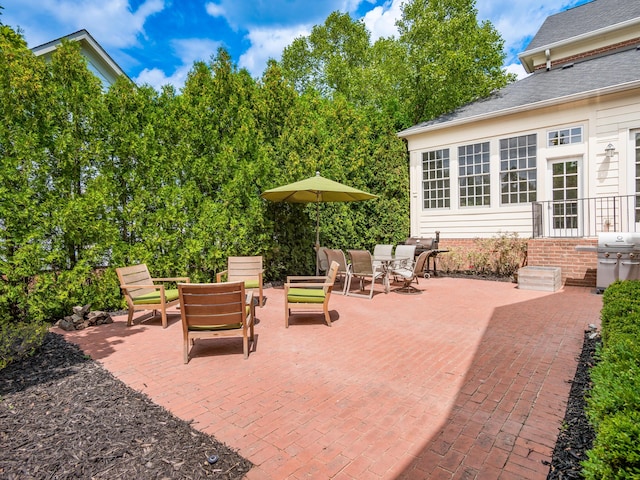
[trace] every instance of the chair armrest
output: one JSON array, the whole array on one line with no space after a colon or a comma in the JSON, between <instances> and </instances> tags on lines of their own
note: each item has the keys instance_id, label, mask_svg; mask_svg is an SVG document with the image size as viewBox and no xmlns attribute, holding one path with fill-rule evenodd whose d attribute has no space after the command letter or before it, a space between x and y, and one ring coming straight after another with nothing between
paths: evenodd
<instances>
[{"instance_id":1,"label":"chair armrest","mask_svg":"<svg viewBox=\"0 0 640 480\"><path fill-rule=\"evenodd\" d=\"M153 281L166 282L172 282L176 281L177 282L190 283L190 281L189 277L167 277L165 278L154 278L150 279Z\"/></svg>"},{"instance_id":2,"label":"chair armrest","mask_svg":"<svg viewBox=\"0 0 640 480\"><path fill-rule=\"evenodd\" d=\"M305 288L309 287L313 288L324 287L333 285L333 283L327 283L329 282L321 283L308 283L304 282L302 283L285 283L284 287L285 286L287 289L291 287L296 288Z\"/></svg>"},{"instance_id":3,"label":"chair armrest","mask_svg":"<svg viewBox=\"0 0 640 480\"><path fill-rule=\"evenodd\" d=\"M124 290L131 289L141 289L139 288L157 289L164 290L164 285L150 284L136 284L134 285L120 285L120 288Z\"/></svg>"},{"instance_id":4,"label":"chair armrest","mask_svg":"<svg viewBox=\"0 0 640 480\"><path fill-rule=\"evenodd\" d=\"M217 272L216 278L216 282L219 283L222 281L222 276L228 274L228 270L224 270L218 273Z\"/></svg>"},{"instance_id":5,"label":"chair armrest","mask_svg":"<svg viewBox=\"0 0 640 480\"><path fill-rule=\"evenodd\" d=\"M327 277L323 276L287 276L287 283L289 283L293 281L305 281L314 280L321 281L326 280Z\"/></svg>"},{"instance_id":6,"label":"chair armrest","mask_svg":"<svg viewBox=\"0 0 640 480\"><path fill-rule=\"evenodd\" d=\"M251 323L248 325L252 325L255 320L255 304L253 300L253 292L254 291L250 290L245 292L246 306L247 304L250 308L251 316Z\"/></svg>"}]
</instances>

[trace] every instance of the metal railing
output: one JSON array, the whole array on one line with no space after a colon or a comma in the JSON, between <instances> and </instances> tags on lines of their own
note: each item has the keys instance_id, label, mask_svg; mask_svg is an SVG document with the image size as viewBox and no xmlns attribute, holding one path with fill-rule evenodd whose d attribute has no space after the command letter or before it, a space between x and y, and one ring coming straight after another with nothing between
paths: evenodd
<instances>
[{"instance_id":1,"label":"metal railing","mask_svg":"<svg viewBox=\"0 0 640 480\"><path fill-rule=\"evenodd\" d=\"M621 196L608 196L556 201L548 201L532 202L533 238L553 237L587 237L596 236L602 232L636 232L640 230L640 194Z\"/></svg>"}]
</instances>

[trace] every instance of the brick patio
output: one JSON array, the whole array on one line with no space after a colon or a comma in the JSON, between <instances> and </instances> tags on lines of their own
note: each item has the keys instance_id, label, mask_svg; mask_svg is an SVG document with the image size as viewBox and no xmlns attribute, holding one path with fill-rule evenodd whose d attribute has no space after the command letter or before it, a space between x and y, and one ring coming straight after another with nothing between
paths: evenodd
<instances>
[{"instance_id":1,"label":"brick patio","mask_svg":"<svg viewBox=\"0 0 640 480\"><path fill-rule=\"evenodd\" d=\"M188 366L182 363L182 334L179 315L171 315L166 331L156 319L139 324L143 314L136 315L136 326L126 328L126 316L116 317L114 323L77 332L60 332L129 386L148 395L156 403L233 448L256 465L245 478L252 480L313 479L545 479L555 442L563 417L585 330L590 322L598 325L602 299L586 287L566 287L555 293L521 290L511 283L437 277L420 281L421 295L384 294L379 284L373 300L334 295L331 300L333 327L326 327L321 316L295 317L289 329L284 328L283 289L268 288L266 306L257 310L257 345L247 361L243 359L241 339L202 340Z\"/></svg>"}]
</instances>

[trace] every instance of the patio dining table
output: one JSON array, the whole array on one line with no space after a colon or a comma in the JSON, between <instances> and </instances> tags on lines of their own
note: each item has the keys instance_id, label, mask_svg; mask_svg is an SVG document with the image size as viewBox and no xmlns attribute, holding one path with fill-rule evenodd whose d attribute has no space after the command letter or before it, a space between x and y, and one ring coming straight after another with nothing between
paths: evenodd
<instances>
[{"instance_id":1,"label":"patio dining table","mask_svg":"<svg viewBox=\"0 0 640 480\"><path fill-rule=\"evenodd\" d=\"M378 255L371 258L375 262L379 262L382 268L385 293L390 293L390 276L392 269L392 265L397 262L403 262L411 259L407 256L387 255Z\"/></svg>"}]
</instances>

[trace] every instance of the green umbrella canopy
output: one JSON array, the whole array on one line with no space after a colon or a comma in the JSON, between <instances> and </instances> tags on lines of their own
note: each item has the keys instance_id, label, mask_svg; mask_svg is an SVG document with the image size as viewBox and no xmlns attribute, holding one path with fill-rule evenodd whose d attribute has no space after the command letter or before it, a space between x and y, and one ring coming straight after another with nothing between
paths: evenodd
<instances>
[{"instance_id":1,"label":"green umbrella canopy","mask_svg":"<svg viewBox=\"0 0 640 480\"><path fill-rule=\"evenodd\" d=\"M349 202L362 201L377 198L377 196L323 177L316 171L316 175L300 181L265 191L261 195L262 198L276 202L305 203L316 203L316 242L315 246L317 251L320 245L319 240L319 203L326 202ZM316 276L318 273L318 266L316 263Z\"/></svg>"},{"instance_id":2,"label":"green umbrella canopy","mask_svg":"<svg viewBox=\"0 0 640 480\"><path fill-rule=\"evenodd\" d=\"M283 186L268 190L262 193L260 197L277 202L306 203L335 202L343 202L362 201L377 198L377 196L320 176L318 171L315 176Z\"/></svg>"}]
</instances>

